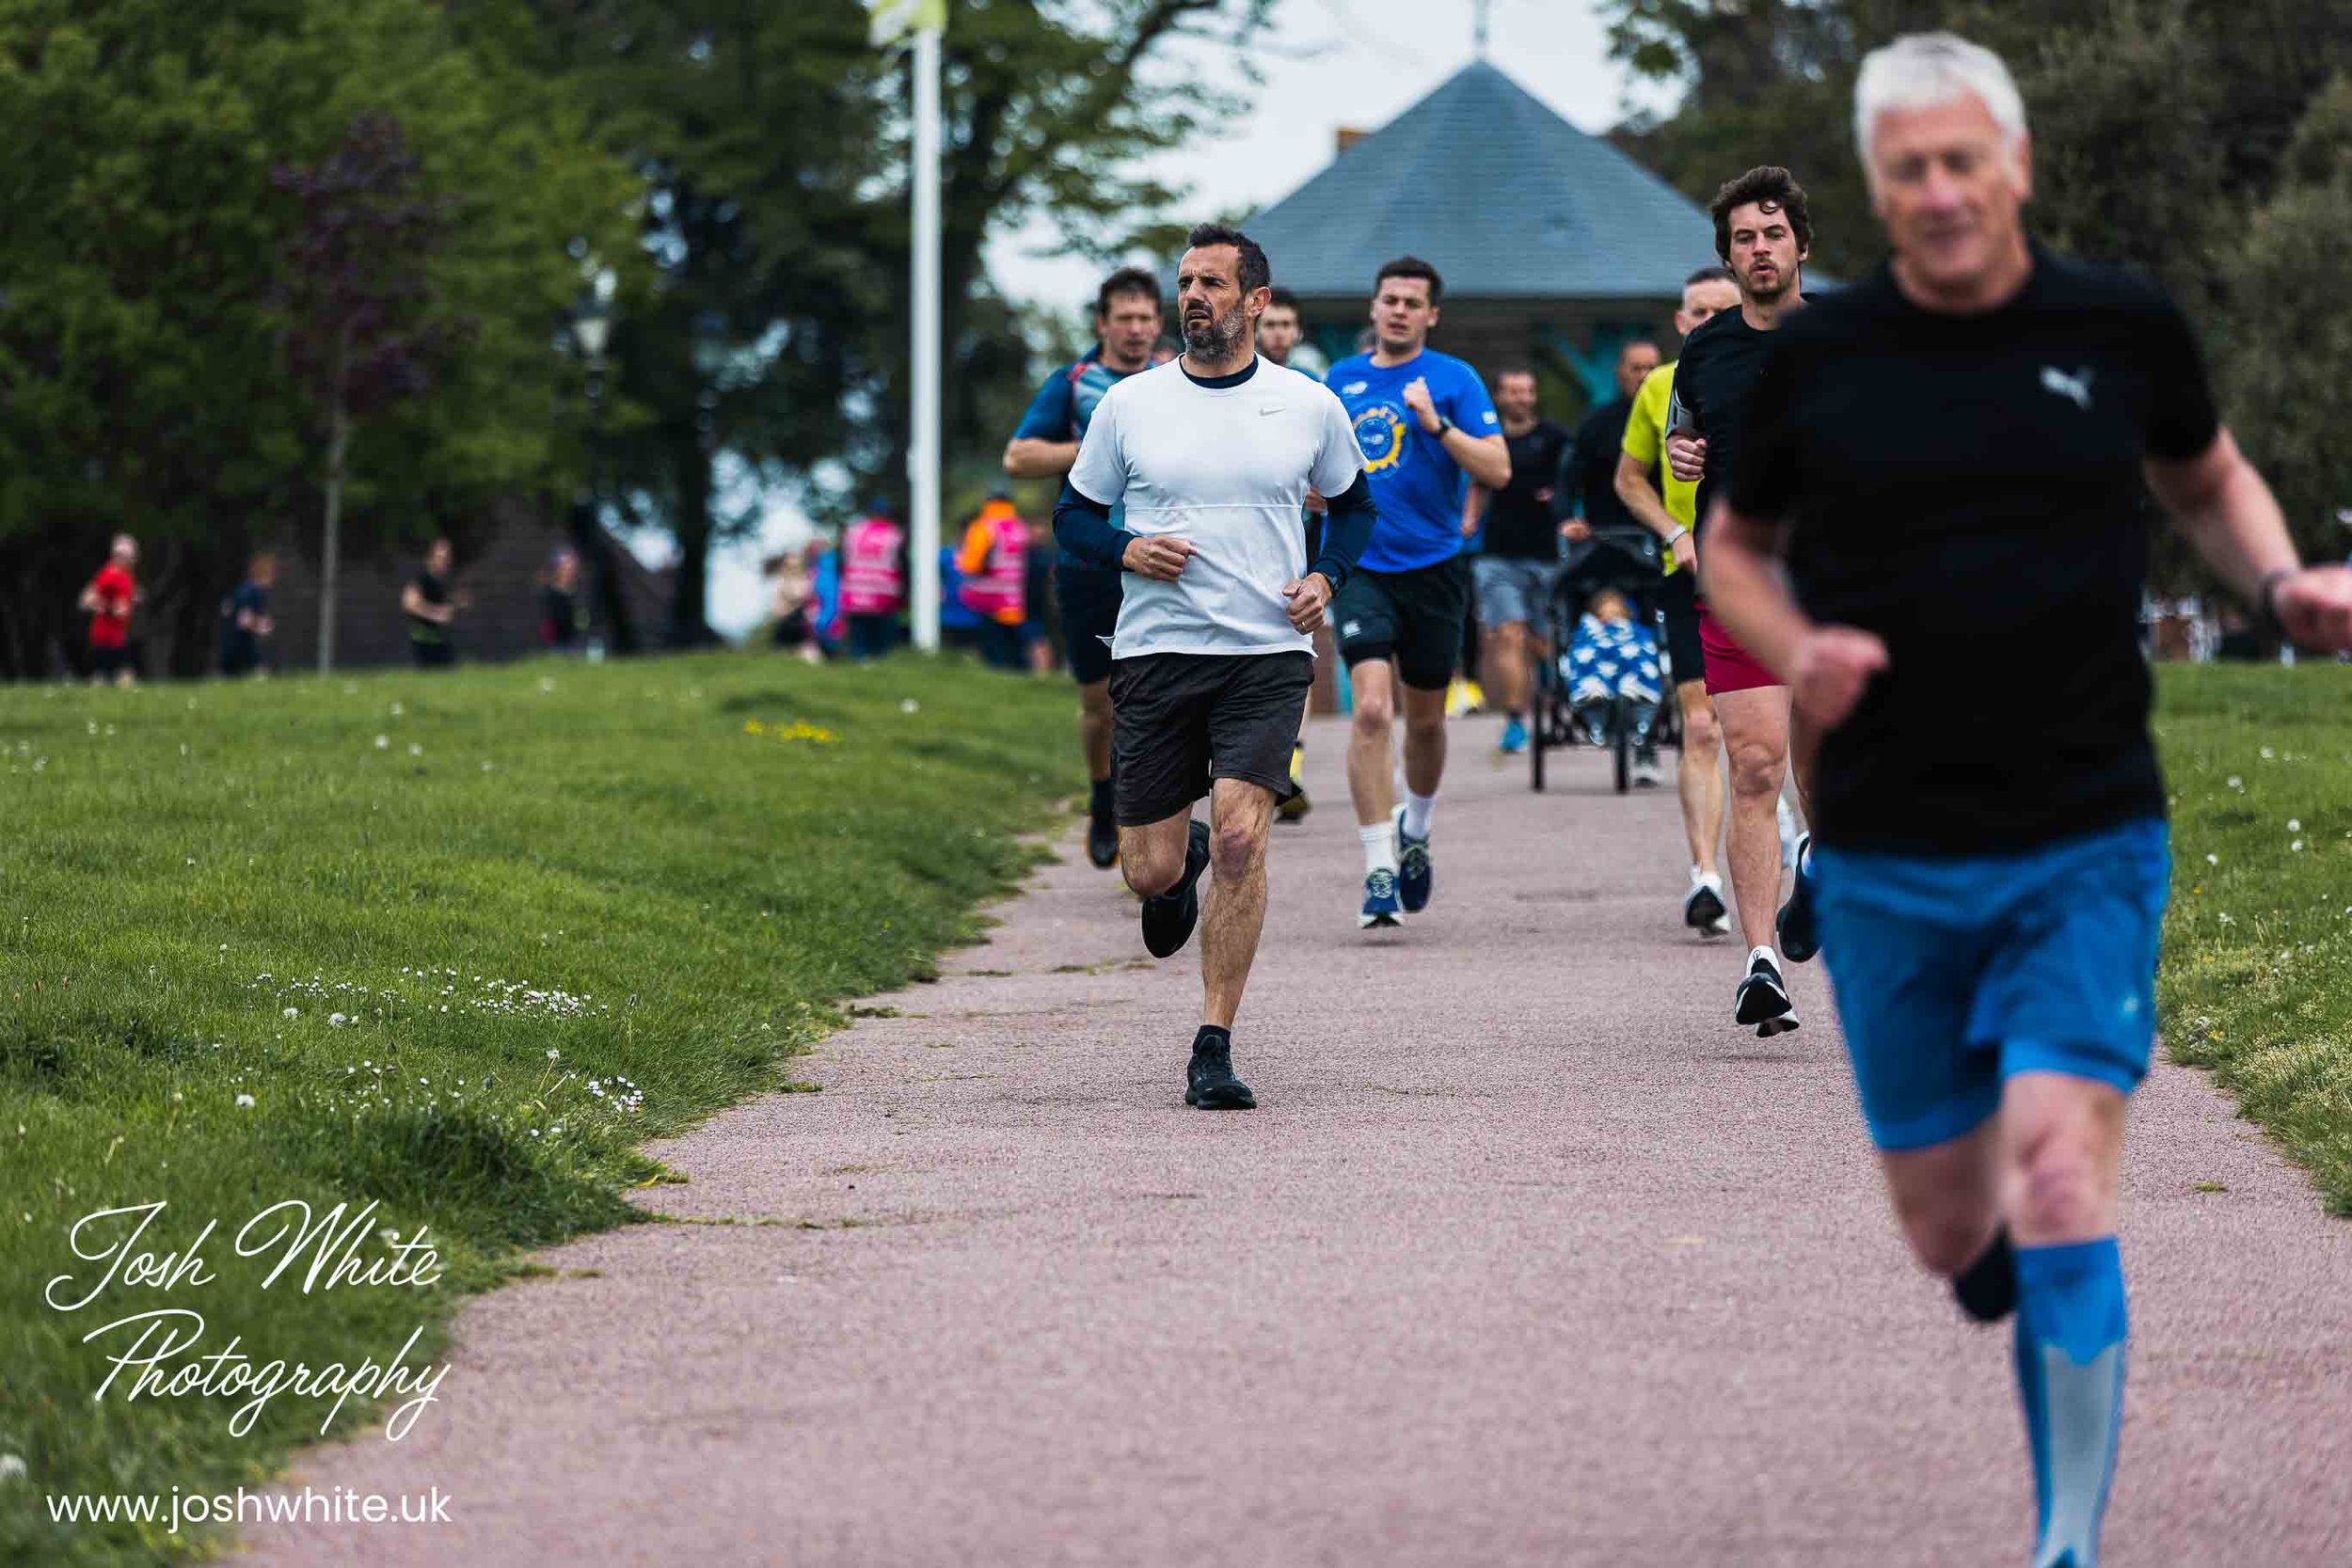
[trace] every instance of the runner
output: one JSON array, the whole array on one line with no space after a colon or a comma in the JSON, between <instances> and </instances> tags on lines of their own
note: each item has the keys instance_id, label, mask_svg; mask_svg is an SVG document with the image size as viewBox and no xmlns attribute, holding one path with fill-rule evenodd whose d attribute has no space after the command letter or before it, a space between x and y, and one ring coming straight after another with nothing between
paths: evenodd
<instances>
[{"instance_id":1,"label":"runner","mask_svg":"<svg viewBox=\"0 0 2352 1568\"><path fill-rule=\"evenodd\" d=\"M1474 507L1483 505L1484 547L1471 561L1479 614L1492 642L1485 685L1498 695L1506 717L1498 750L1516 755L1526 749L1531 658L1558 653L1541 646L1547 612L1560 567L1562 528L1554 519L1554 502L1561 498L1558 487L1572 437L1568 431L1536 414L1537 384L1533 370L1514 367L1496 375L1493 392L1510 463L1510 482L1489 496L1483 486L1473 485Z\"/></svg>"},{"instance_id":2,"label":"runner","mask_svg":"<svg viewBox=\"0 0 2352 1568\"><path fill-rule=\"evenodd\" d=\"M1152 365L1162 325L1161 294L1156 277L1140 268L1125 267L1112 273L1099 289L1093 324L1099 343L1087 356L1046 379L1005 450L1004 469L1012 478L1058 479L1070 472L1096 406L1114 384ZM1116 863L1120 845L1113 811L1110 641L1120 610L1120 578L1118 570L1089 566L1065 550L1057 567L1055 582L1070 670L1080 689L1080 737L1091 784L1088 848L1091 863L1104 869Z\"/></svg>"},{"instance_id":3,"label":"runner","mask_svg":"<svg viewBox=\"0 0 2352 1568\"><path fill-rule=\"evenodd\" d=\"M1803 308L1802 271L1812 235L1804 191L1786 168L1761 166L1723 185L1710 206L1719 254L1733 271L1741 309L1720 313L1690 334L1676 371L1669 417L1668 465L1677 477L1698 481L1694 505L1702 517L1735 470L1752 391L1780 324ZM1783 859L1777 809L1793 749L1788 688L1716 624L1701 599L1699 611L1705 683L1718 715L1730 763L1731 789L1727 847L1735 907L1750 953L1735 995L1734 1020L1766 1037L1800 1026L1773 947ZM1811 747L1798 740L1798 787L1803 798ZM1792 959L1810 958L1811 946L1790 941ZM1795 856L1800 884L1805 874L1805 847Z\"/></svg>"},{"instance_id":4,"label":"runner","mask_svg":"<svg viewBox=\"0 0 2352 1568\"><path fill-rule=\"evenodd\" d=\"M2040 1498L2035 1568L2094 1568L2121 1417L2128 1312L2115 1231L2126 1098L2145 1072L2152 1042L2154 973L2169 870L2165 790L2147 726L2151 681L2134 637L2151 543L2142 496L2151 492L2217 576L2299 643L2352 647L2352 571L2299 568L2275 499L2218 420L2192 331L2153 285L2047 251L2026 238L2019 212L2032 186L2024 108L1999 57L1947 34L1901 39L1866 59L1855 91L1862 160L1896 260L1869 279L1810 309L1784 333L1754 398L1743 460L1702 554L1707 597L1740 641L1790 679L1797 702L1825 735L1819 761L1820 918L1863 1107L1909 1244L1979 1321L2017 1312L2015 1365ZM2021 713L2010 693L2056 678L2050 701Z\"/></svg>"},{"instance_id":5,"label":"runner","mask_svg":"<svg viewBox=\"0 0 2352 1568\"><path fill-rule=\"evenodd\" d=\"M1333 612L1356 705L1347 768L1368 868L1359 927L1391 927L1426 905L1434 886L1428 838L1445 757L1445 702L1464 634L1470 590L1462 525L1469 480L1500 491L1510 482L1510 460L1498 415L1474 370L1461 360L1425 348L1438 317L1442 280L1431 264L1408 255L1380 268L1371 309L1374 348L1333 366L1327 381L1348 411L1380 508L1381 521ZM1391 729L1402 685L1406 801L1393 807Z\"/></svg>"},{"instance_id":6,"label":"runner","mask_svg":"<svg viewBox=\"0 0 2352 1568\"><path fill-rule=\"evenodd\" d=\"M130 657L128 632L133 612L145 596L135 579L139 549L134 537L124 532L112 539L108 559L78 596L77 606L91 616L87 632L92 684L115 683L125 688L135 684L135 674Z\"/></svg>"},{"instance_id":7,"label":"runner","mask_svg":"<svg viewBox=\"0 0 2352 1568\"><path fill-rule=\"evenodd\" d=\"M1124 877L1144 899L1140 918L1147 949L1163 958L1182 948L1201 914L1198 879L1214 863L1201 967L1205 1004L1187 1070L1186 1103L1204 1108L1252 1108L1255 1096L1232 1069L1232 1030L1258 942L1265 906L1264 852L1273 807L1291 788L1284 762L1311 675L1311 637L1370 534L1374 502L1348 416L1326 388L1255 355L1252 330L1269 297L1264 252L1240 231L1207 223L1191 230L1177 279L1185 351L1179 360L1112 388L1100 403L1055 515L1057 536L1079 559L1126 571L1113 653L1117 807ZM1299 515L1310 487L1331 499L1323 553L1309 562ZM1211 822L1191 820L1194 801L1211 796Z\"/></svg>"},{"instance_id":8,"label":"runner","mask_svg":"<svg viewBox=\"0 0 2352 1568\"><path fill-rule=\"evenodd\" d=\"M1597 536L1602 546L1620 556L1625 550L1610 543L1611 536L1629 535L1641 544L1641 525L1615 490L1615 475L1635 396L1663 357L1658 346L1645 339L1624 344L1613 375L1620 396L1588 413L1576 430L1559 471L1564 499L1578 515L1560 531L1572 546L1589 555ZM1632 767L1632 783L1652 788L1660 782L1655 748L1646 727ZM1519 456L1514 446L1515 485L1519 472ZM1512 416L1504 409L1506 432Z\"/></svg>"},{"instance_id":9,"label":"runner","mask_svg":"<svg viewBox=\"0 0 2352 1568\"><path fill-rule=\"evenodd\" d=\"M1309 356L1299 353L1301 327L1296 297L1289 289L1272 288L1268 305L1258 320L1257 340L1258 354L1272 364L1294 369L1319 381L1324 378L1314 365L1306 362ZM1290 767L1293 794L1278 807L1278 819L1288 823L1302 820L1312 808L1303 782L1303 761L1305 711L1302 707L1301 733L1294 744ZM1325 503L1320 496L1311 492L1307 498L1306 532L1308 560L1317 559L1320 552Z\"/></svg>"},{"instance_id":10,"label":"runner","mask_svg":"<svg viewBox=\"0 0 2352 1568\"><path fill-rule=\"evenodd\" d=\"M1682 724L1677 785L1692 863L1683 909L1684 923L1706 938L1726 934L1731 927L1716 854L1725 816L1718 720L1706 689L1695 584L1695 483L1676 478L1664 466L1664 444L1675 366L1670 363L1651 372L1640 388L1626 426L1613 485L1629 512L1662 539L1661 610ZM1701 324L1740 305L1740 292L1728 267L1704 267L1687 278L1674 321L1677 332L1686 338Z\"/></svg>"},{"instance_id":11,"label":"runner","mask_svg":"<svg viewBox=\"0 0 2352 1568\"><path fill-rule=\"evenodd\" d=\"M400 600L414 661L419 668L446 668L456 663L453 626L459 610L467 607L463 599L451 594L449 579L453 562L453 546L447 538L437 538L429 545L419 575L405 586Z\"/></svg>"}]
</instances>

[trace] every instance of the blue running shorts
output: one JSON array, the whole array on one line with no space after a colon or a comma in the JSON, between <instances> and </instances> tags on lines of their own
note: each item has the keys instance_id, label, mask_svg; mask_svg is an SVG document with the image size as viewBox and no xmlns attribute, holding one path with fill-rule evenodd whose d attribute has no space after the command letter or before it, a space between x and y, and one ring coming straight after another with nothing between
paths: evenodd
<instances>
[{"instance_id":1,"label":"blue running shorts","mask_svg":"<svg viewBox=\"0 0 2352 1568\"><path fill-rule=\"evenodd\" d=\"M1995 1111L2006 1078L2028 1070L2055 1072L2105 1083L2128 1095L2147 1071L2154 1030L2154 976L2170 870L2168 827L2161 819L2146 819L2022 851L1946 858L1815 847L1812 862L1821 940L1865 1118L1882 1150L1921 1149L1965 1134Z\"/></svg>"}]
</instances>

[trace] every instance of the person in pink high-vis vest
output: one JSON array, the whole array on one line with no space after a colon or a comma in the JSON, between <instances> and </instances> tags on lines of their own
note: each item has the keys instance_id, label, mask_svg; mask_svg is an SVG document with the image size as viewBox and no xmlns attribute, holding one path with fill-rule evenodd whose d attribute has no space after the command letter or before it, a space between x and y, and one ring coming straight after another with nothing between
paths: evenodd
<instances>
[{"instance_id":1,"label":"person in pink high-vis vest","mask_svg":"<svg viewBox=\"0 0 2352 1568\"><path fill-rule=\"evenodd\" d=\"M1023 645L1026 615L1026 559L1031 529L1017 513L1007 490L992 490L989 499L967 529L956 565L965 579L959 586L960 602L981 617L980 643L983 659L993 668L1019 672L1026 667Z\"/></svg>"},{"instance_id":2,"label":"person in pink high-vis vest","mask_svg":"<svg viewBox=\"0 0 2352 1568\"><path fill-rule=\"evenodd\" d=\"M907 598L906 533L880 503L869 508L868 515L849 525L843 532L840 552L840 602L847 623L850 657L860 661L884 655L898 643Z\"/></svg>"}]
</instances>

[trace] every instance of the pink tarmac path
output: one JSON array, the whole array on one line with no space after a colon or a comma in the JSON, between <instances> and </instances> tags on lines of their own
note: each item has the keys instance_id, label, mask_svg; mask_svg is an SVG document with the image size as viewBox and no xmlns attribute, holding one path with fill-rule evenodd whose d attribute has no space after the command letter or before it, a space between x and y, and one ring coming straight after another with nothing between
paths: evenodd
<instances>
[{"instance_id":1,"label":"pink tarmac path","mask_svg":"<svg viewBox=\"0 0 2352 1568\"><path fill-rule=\"evenodd\" d=\"M1361 936L1352 917L1361 863L1328 725L1310 743L1316 814L1277 835L1268 933L1236 1043L1262 1110L1212 1116L1181 1105L1181 1073L1198 999L1194 953L1153 966L1141 954L1131 900L1067 846L993 935L802 1064L824 1092L756 1100L653 1151L691 1179L642 1198L675 1216L781 1223L632 1226L548 1252L560 1276L509 1286L465 1309L441 1402L396 1446L380 1430L299 1456L288 1483L453 1496L449 1525L254 1528L242 1562L294 1564L1259 1565L2022 1565L2032 1506L2003 1333L1970 1329L1901 1253L1877 1187L1818 966L1794 973L1804 1029L1766 1042L1728 1022L1738 952L1691 940L1675 922L1683 862L1671 795L1614 798L1586 756L1544 798L1489 764L1491 722L1463 723L1437 828L1438 899L1400 932ZM2160 1065L2135 1106L2124 1240L2137 1326L2128 1418L2106 1568L2352 1563L2352 1227L2323 1219L2310 1189L2198 1074Z\"/></svg>"}]
</instances>

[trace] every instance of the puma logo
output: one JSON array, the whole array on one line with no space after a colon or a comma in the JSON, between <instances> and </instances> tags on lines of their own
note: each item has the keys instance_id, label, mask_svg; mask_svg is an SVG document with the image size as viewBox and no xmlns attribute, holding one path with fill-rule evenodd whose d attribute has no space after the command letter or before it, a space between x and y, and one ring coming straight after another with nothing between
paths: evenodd
<instances>
[{"instance_id":1,"label":"puma logo","mask_svg":"<svg viewBox=\"0 0 2352 1568\"><path fill-rule=\"evenodd\" d=\"M2070 376L2054 366L2044 366L2041 372L2041 385L2046 391L2072 399L2086 414L2091 410L2091 386L2093 372L2086 366Z\"/></svg>"}]
</instances>

